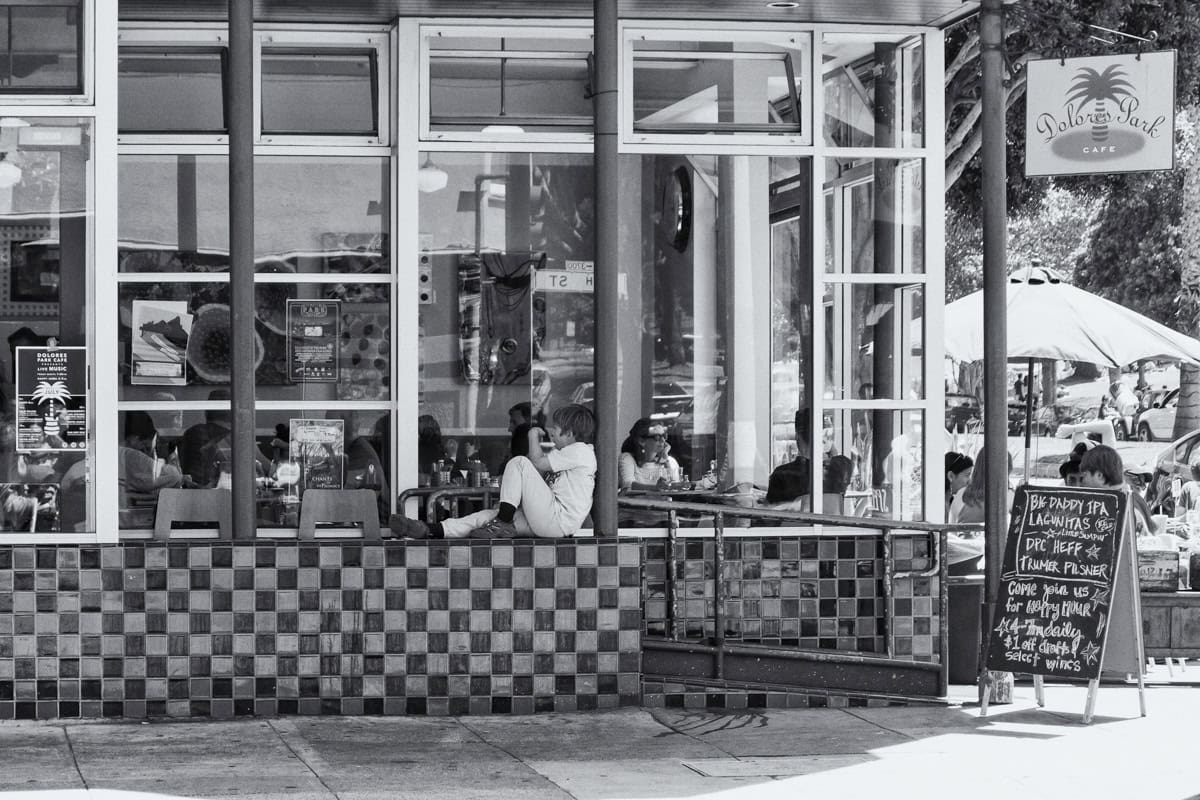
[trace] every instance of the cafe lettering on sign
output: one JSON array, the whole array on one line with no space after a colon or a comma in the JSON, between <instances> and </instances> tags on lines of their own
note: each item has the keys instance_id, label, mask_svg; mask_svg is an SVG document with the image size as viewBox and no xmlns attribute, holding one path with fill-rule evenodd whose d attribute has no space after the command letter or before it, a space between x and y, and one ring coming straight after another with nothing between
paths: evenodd
<instances>
[{"instance_id":1,"label":"cafe lettering on sign","mask_svg":"<svg viewBox=\"0 0 1200 800\"><path fill-rule=\"evenodd\" d=\"M1084 680L1098 679L1102 671L1139 671L1141 659L1131 651L1133 616L1130 582L1135 578L1122 556L1127 498L1122 491L1022 486L1016 492L1004 555L998 599L990 637L987 665L989 669ZM1113 651L1106 657L1106 643Z\"/></svg>"}]
</instances>

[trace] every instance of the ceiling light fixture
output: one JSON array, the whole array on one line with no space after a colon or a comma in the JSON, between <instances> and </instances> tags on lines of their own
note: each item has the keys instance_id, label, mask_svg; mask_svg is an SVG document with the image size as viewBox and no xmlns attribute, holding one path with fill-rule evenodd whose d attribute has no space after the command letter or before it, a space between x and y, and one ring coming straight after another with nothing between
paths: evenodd
<instances>
[{"instance_id":1,"label":"ceiling light fixture","mask_svg":"<svg viewBox=\"0 0 1200 800\"><path fill-rule=\"evenodd\" d=\"M776 1L767 3L767 7L776 10L786 10L798 8L801 4L798 2L790 2Z\"/></svg>"},{"instance_id":2,"label":"ceiling light fixture","mask_svg":"<svg viewBox=\"0 0 1200 800\"><path fill-rule=\"evenodd\" d=\"M418 190L423 193L431 193L444 189L448 182L448 173L432 162L431 154L427 153L425 161L420 168L417 176Z\"/></svg>"}]
</instances>

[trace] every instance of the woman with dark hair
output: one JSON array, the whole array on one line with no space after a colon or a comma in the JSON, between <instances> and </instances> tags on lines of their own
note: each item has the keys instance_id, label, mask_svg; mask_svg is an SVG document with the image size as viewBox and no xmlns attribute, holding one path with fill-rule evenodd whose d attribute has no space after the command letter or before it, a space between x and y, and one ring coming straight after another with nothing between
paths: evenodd
<instances>
[{"instance_id":1,"label":"woman with dark hair","mask_svg":"<svg viewBox=\"0 0 1200 800\"><path fill-rule=\"evenodd\" d=\"M970 480L961 493L962 506L952 505L949 523L980 523L985 521L986 469L986 450L982 448L977 452ZM1012 455L1006 452L1007 464L1006 479L1012 468ZM1011 492L1008 492L1005 507L1011 508Z\"/></svg>"},{"instance_id":2,"label":"woman with dark hair","mask_svg":"<svg viewBox=\"0 0 1200 800\"><path fill-rule=\"evenodd\" d=\"M952 451L945 454L945 509L948 519L950 510L957 495L965 489L971 478L974 462L970 457L958 452Z\"/></svg>"},{"instance_id":3,"label":"woman with dark hair","mask_svg":"<svg viewBox=\"0 0 1200 800\"><path fill-rule=\"evenodd\" d=\"M622 445L618 463L619 489L660 489L672 483L678 483L681 479L681 471L677 462L670 454L666 439L666 427L648 418L640 418L632 428Z\"/></svg>"}]
</instances>

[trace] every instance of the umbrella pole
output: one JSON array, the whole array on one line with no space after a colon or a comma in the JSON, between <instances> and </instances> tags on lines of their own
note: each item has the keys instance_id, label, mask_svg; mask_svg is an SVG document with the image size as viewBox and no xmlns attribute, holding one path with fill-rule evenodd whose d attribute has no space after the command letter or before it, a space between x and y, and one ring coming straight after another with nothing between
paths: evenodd
<instances>
[{"instance_id":1,"label":"umbrella pole","mask_svg":"<svg viewBox=\"0 0 1200 800\"><path fill-rule=\"evenodd\" d=\"M1024 483L1029 484L1031 468L1031 447L1033 404L1033 377L1035 360L1031 357L1028 361L1028 371L1026 380L1025 417L1024 466Z\"/></svg>"}]
</instances>

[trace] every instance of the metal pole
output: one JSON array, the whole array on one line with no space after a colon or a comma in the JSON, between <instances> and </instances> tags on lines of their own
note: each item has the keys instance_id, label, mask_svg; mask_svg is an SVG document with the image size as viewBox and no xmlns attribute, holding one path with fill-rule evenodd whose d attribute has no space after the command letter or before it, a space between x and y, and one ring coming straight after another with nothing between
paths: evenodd
<instances>
[{"instance_id":1,"label":"metal pole","mask_svg":"<svg viewBox=\"0 0 1200 800\"><path fill-rule=\"evenodd\" d=\"M231 411L233 529L235 537L254 538L256 527L255 489L255 395L254 322L255 318L254 249L253 32L253 0L228 0L229 40L229 193L231 348Z\"/></svg>"},{"instance_id":2,"label":"metal pole","mask_svg":"<svg viewBox=\"0 0 1200 800\"><path fill-rule=\"evenodd\" d=\"M1003 64L1002 0L983 0L980 19L980 39L982 72L981 159L982 168L985 374L984 380L986 474L985 533L985 618L988 624L982 635L986 644L999 584L1002 555L1006 532L1008 481L1006 370L1007 356L1006 325L1006 139L1005 126L1006 102L1002 76Z\"/></svg>"},{"instance_id":3,"label":"metal pole","mask_svg":"<svg viewBox=\"0 0 1200 800\"><path fill-rule=\"evenodd\" d=\"M618 406L618 327L619 209L618 96L617 92L619 55L617 0L594 0L594 59L593 92L594 114L595 246L594 304L595 326L594 350L597 472L594 514L595 529L598 534L615 535L617 531L617 446L619 438L616 410Z\"/></svg>"}]
</instances>

